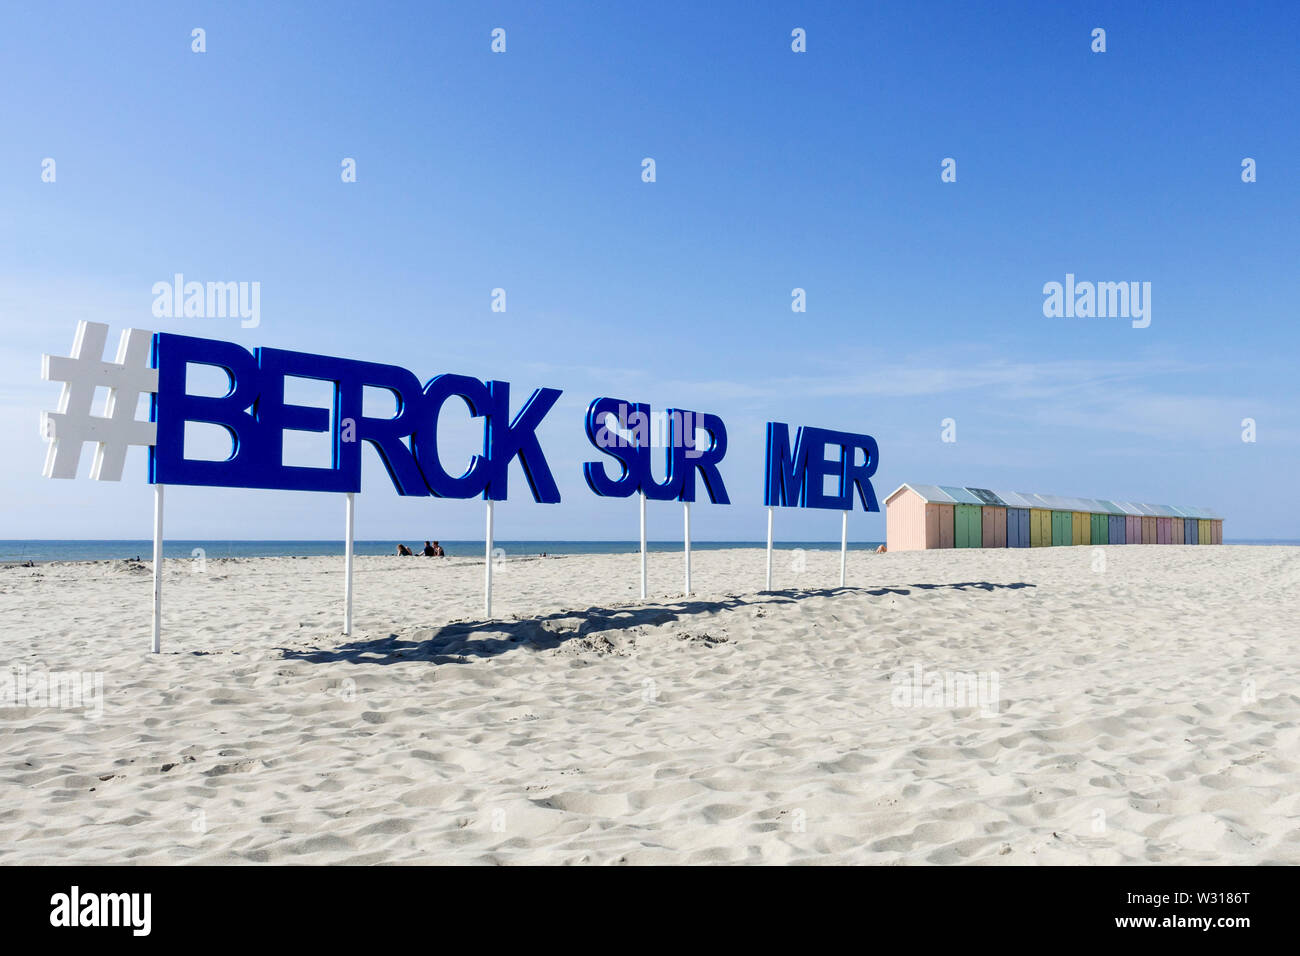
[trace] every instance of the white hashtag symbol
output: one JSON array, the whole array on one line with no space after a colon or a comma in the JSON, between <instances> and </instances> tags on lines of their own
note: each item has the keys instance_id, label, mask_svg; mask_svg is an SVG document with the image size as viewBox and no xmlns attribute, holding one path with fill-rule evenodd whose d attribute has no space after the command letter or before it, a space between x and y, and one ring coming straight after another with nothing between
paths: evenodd
<instances>
[{"instance_id":1,"label":"white hashtag symbol","mask_svg":"<svg viewBox=\"0 0 1300 956\"><path fill-rule=\"evenodd\" d=\"M98 480L120 480L129 445L152 446L156 441L156 423L134 419L140 394L157 392L158 372L149 367L152 332L128 328L122 332L115 363L102 360L109 327L102 323L79 321L70 357L43 355L42 379L64 382L57 412L42 412L42 433L49 442L43 473L45 477L75 478L84 442L97 442L90 478ZM97 386L109 388L104 416L92 415L92 404Z\"/></svg>"}]
</instances>

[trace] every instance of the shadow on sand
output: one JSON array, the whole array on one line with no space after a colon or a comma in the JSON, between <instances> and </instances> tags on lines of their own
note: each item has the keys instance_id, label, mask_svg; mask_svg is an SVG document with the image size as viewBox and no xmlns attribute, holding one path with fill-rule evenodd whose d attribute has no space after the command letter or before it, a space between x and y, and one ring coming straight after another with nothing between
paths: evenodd
<instances>
[{"instance_id":1,"label":"shadow on sand","mask_svg":"<svg viewBox=\"0 0 1300 956\"><path fill-rule=\"evenodd\" d=\"M534 651L554 648L568 641L613 632L682 621L686 622L728 610L752 607L762 616L764 607L797 603L806 599L846 594L871 596L908 595L913 588L920 590L952 589L1011 590L1036 587L1028 583L963 582L867 588L784 589L716 600L692 600L620 607L592 607L513 619L456 621L436 627L415 625L410 639L391 634L385 638L348 642L332 648L308 650L280 648L285 659L322 663L390 664L413 661L440 663L468 663L471 658L490 658L524 647Z\"/></svg>"}]
</instances>

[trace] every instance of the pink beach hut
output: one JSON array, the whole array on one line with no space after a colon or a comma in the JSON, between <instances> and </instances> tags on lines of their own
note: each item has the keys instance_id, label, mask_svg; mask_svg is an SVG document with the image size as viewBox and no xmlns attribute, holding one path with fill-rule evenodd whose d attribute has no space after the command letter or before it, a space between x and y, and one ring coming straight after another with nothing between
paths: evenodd
<instances>
[{"instance_id":1,"label":"pink beach hut","mask_svg":"<svg viewBox=\"0 0 1300 956\"><path fill-rule=\"evenodd\" d=\"M1181 543L1173 537L1173 522L1175 517L1179 517L1175 509L1170 506L1157 504L1147 506L1156 513L1157 544L1168 544ZM1181 517L1180 520L1180 532L1181 530Z\"/></svg>"},{"instance_id":2,"label":"pink beach hut","mask_svg":"<svg viewBox=\"0 0 1300 956\"><path fill-rule=\"evenodd\" d=\"M886 498L887 534L886 548L889 552L949 548L954 547L954 499L936 485L913 485L904 483Z\"/></svg>"},{"instance_id":3,"label":"pink beach hut","mask_svg":"<svg viewBox=\"0 0 1300 956\"><path fill-rule=\"evenodd\" d=\"M1156 512L1152 506L1144 503L1134 503L1141 513L1141 544L1158 544L1157 533Z\"/></svg>"},{"instance_id":4,"label":"pink beach hut","mask_svg":"<svg viewBox=\"0 0 1300 956\"><path fill-rule=\"evenodd\" d=\"M1007 536L1008 508L1007 503L991 490L978 488L967 488L966 490L981 500L982 548L1000 548L1008 546Z\"/></svg>"},{"instance_id":5,"label":"pink beach hut","mask_svg":"<svg viewBox=\"0 0 1300 956\"><path fill-rule=\"evenodd\" d=\"M1175 515L1170 519L1171 527L1171 531L1170 538L1172 543L1177 545L1185 543L1185 514L1184 510L1177 506L1169 506Z\"/></svg>"}]
</instances>

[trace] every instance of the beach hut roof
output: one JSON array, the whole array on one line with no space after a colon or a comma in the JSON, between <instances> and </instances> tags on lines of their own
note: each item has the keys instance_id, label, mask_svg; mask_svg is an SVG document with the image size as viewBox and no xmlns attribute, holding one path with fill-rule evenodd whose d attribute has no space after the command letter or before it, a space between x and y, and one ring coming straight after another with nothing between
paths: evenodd
<instances>
[{"instance_id":1,"label":"beach hut roof","mask_svg":"<svg viewBox=\"0 0 1300 956\"><path fill-rule=\"evenodd\" d=\"M993 493L1009 507L1023 509L1039 507L1036 503L1030 500L1023 495L1019 493L1008 491L998 490Z\"/></svg>"},{"instance_id":2,"label":"beach hut roof","mask_svg":"<svg viewBox=\"0 0 1300 956\"><path fill-rule=\"evenodd\" d=\"M966 490L980 499L983 504L987 506L1000 507L1006 507L1007 503L991 490L978 488L967 488Z\"/></svg>"},{"instance_id":3,"label":"beach hut roof","mask_svg":"<svg viewBox=\"0 0 1300 956\"><path fill-rule=\"evenodd\" d=\"M985 504L982 500L966 488L953 486L939 486L941 490L950 496L954 502L963 504L978 505Z\"/></svg>"},{"instance_id":4,"label":"beach hut roof","mask_svg":"<svg viewBox=\"0 0 1300 956\"><path fill-rule=\"evenodd\" d=\"M954 504L954 500L938 486L921 484L913 484L905 483L900 486L886 498L886 504L902 491L908 489L928 503Z\"/></svg>"},{"instance_id":5,"label":"beach hut roof","mask_svg":"<svg viewBox=\"0 0 1300 956\"><path fill-rule=\"evenodd\" d=\"M1039 495L1040 500L1044 501L1047 507L1056 511L1071 511L1076 510L1074 500L1062 496L1050 495Z\"/></svg>"},{"instance_id":6,"label":"beach hut roof","mask_svg":"<svg viewBox=\"0 0 1300 956\"><path fill-rule=\"evenodd\" d=\"M1043 498L1045 497L1030 493L1020 493L1020 496L1028 501L1031 508L1044 509L1051 510L1051 505Z\"/></svg>"},{"instance_id":7,"label":"beach hut roof","mask_svg":"<svg viewBox=\"0 0 1300 956\"><path fill-rule=\"evenodd\" d=\"M885 499L887 503L905 489L910 490L927 503L960 504L1121 515L1194 518L1199 519L1222 520L1221 516L1210 509L1179 506L1036 494L969 487L928 485L903 483Z\"/></svg>"}]
</instances>

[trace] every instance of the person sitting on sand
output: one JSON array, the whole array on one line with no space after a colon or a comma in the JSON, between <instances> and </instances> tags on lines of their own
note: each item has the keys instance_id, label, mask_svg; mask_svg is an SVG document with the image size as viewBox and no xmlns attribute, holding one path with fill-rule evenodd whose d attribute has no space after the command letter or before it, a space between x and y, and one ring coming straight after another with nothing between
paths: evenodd
<instances>
[{"instance_id":1,"label":"person sitting on sand","mask_svg":"<svg viewBox=\"0 0 1300 956\"><path fill-rule=\"evenodd\" d=\"M402 556L413 556L413 552L409 547L404 544L399 543L397 546L397 555Z\"/></svg>"},{"instance_id":2,"label":"person sitting on sand","mask_svg":"<svg viewBox=\"0 0 1300 956\"><path fill-rule=\"evenodd\" d=\"M436 552L434 546L427 539L424 544L423 553L422 551L423 556L436 556Z\"/></svg>"},{"instance_id":3,"label":"person sitting on sand","mask_svg":"<svg viewBox=\"0 0 1300 956\"><path fill-rule=\"evenodd\" d=\"M433 555L439 557L444 557L446 556L444 551L438 542L434 540L433 545Z\"/></svg>"}]
</instances>

